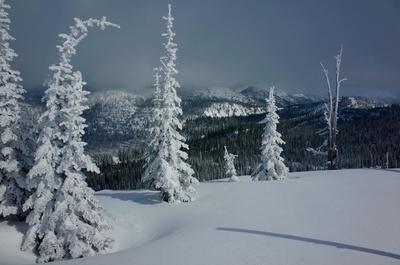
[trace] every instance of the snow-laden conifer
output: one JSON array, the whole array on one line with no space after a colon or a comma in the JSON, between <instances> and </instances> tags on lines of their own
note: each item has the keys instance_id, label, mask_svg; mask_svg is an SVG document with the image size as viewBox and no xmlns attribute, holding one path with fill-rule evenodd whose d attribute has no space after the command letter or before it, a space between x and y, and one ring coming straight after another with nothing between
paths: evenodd
<instances>
[{"instance_id":1,"label":"snow-laden conifer","mask_svg":"<svg viewBox=\"0 0 400 265\"><path fill-rule=\"evenodd\" d=\"M29 165L30 147L32 143L27 142L32 138L29 136L31 124L28 124L28 120L22 120L25 116L20 104L23 99L22 95L26 92L19 83L22 79L18 71L11 69L10 63L17 55L12 48L10 48L9 42L15 39L9 34L10 26L10 20L6 11L10 6L5 4L5 0L0 0L0 216L16 215L22 218L22 205L29 194L26 188L26 178L25 173Z\"/></svg>"},{"instance_id":2,"label":"snow-laden conifer","mask_svg":"<svg viewBox=\"0 0 400 265\"><path fill-rule=\"evenodd\" d=\"M196 192L192 185L198 183L198 180L193 176L194 172L190 165L185 162L188 156L184 149L188 149L185 139L179 132L183 127L179 117L182 115L181 100L177 95L176 88L179 88L179 84L174 77L178 72L175 65L177 46L173 41L175 34L172 30L174 19L171 14L171 5L168 5L168 15L162 18L166 21L167 27L167 31L161 35L166 37L166 43L163 44L166 50L166 56L161 57L162 84L160 85L159 98L159 131L154 136L152 143L154 147L152 151L155 155L148 161L142 180L150 189L160 190L162 200L169 202L173 202L177 201L186 202L192 201Z\"/></svg>"},{"instance_id":3,"label":"snow-laden conifer","mask_svg":"<svg viewBox=\"0 0 400 265\"><path fill-rule=\"evenodd\" d=\"M226 176L231 180L229 181L235 182L239 181L239 177L238 179L237 174L234 164L234 160L238 156L230 153L228 153L226 146L223 148L225 148L224 159L225 163L224 167Z\"/></svg>"},{"instance_id":4,"label":"snow-laden conifer","mask_svg":"<svg viewBox=\"0 0 400 265\"><path fill-rule=\"evenodd\" d=\"M40 132L38 142L38 148L35 154L35 163L28 175L28 188L33 192L24 205L25 210L31 210L26 220L30 227L23 240L22 249L36 249L39 255L38 262L45 262L57 260L90 256L104 252L109 248L113 240L104 233L111 227L103 217L101 213L102 210L94 196L94 191L86 185L83 169L94 172L100 171L90 157L84 154L85 143L81 139L84 133L85 121L81 116L83 111L88 108L85 104L87 92L83 90L84 83L80 72L74 72L70 62L72 57L76 52L75 47L87 34L89 28L97 26L103 29L108 26L118 27L103 18L101 20L91 19L84 21L76 18L69 34L60 34L63 41L62 45L58 46L59 54L59 62L49 67L52 72L51 77L44 83L47 88L43 99L46 103L46 109L40 118L39 123Z\"/></svg>"},{"instance_id":5,"label":"snow-laden conifer","mask_svg":"<svg viewBox=\"0 0 400 265\"><path fill-rule=\"evenodd\" d=\"M162 96L161 92L160 83L161 76L160 74L161 68L154 68L155 75L154 76L155 80L154 87L155 88L154 95L152 102L153 105L150 113L149 122L149 143L145 153L146 161L144 166L145 170L142 175L142 181L146 189L152 188L152 184L156 178L158 169L153 164L157 157L159 152L160 136L162 121L161 104Z\"/></svg>"},{"instance_id":6,"label":"snow-laden conifer","mask_svg":"<svg viewBox=\"0 0 400 265\"><path fill-rule=\"evenodd\" d=\"M260 122L261 124L265 124L263 131L262 138L262 143L260 149L261 153L260 157L261 163L256 167L251 176L254 181L263 180L275 180L286 179L288 173L288 169L285 165L281 153L284 150L279 146L286 143L281 139L281 134L277 130L277 125L279 122L279 116L277 113L278 108L275 103L274 91L274 87L271 87L267 101L267 113L265 119Z\"/></svg>"}]
</instances>

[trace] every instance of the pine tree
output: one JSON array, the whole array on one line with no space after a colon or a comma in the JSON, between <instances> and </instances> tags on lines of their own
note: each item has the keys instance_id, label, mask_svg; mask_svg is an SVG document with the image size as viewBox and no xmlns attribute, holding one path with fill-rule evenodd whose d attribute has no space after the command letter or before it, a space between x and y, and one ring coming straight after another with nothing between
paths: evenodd
<instances>
[{"instance_id":1,"label":"pine tree","mask_svg":"<svg viewBox=\"0 0 400 265\"><path fill-rule=\"evenodd\" d=\"M169 10L168 15L162 18L167 21L167 32L162 34L166 39L166 43L163 44L166 49L166 57L161 57L163 81L160 90L159 121L160 119L159 132L153 140L155 148L152 150L155 154L153 159L147 163L145 171L142 179L150 189L160 190L161 194L161 199L167 202L176 202L174 201L188 202L194 199L193 195L197 191L190 185L199 183L197 179L193 177L194 171L185 161L188 157L187 153L182 149L188 149L185 139L179 132L182 128L182 124L179 118L182 114L181 103L181 99L177 96L176 89L180 85L174 77L178 72L175 67L177 45L172 41L175 34L172 30L174 19L171 14L171 5L167 5Z\"/></svg>"},{"instance_id":2,"label":"pine tree","mask_svg":"<svg viewBox=\"0 0 400 265\"><path fill-rule=\"evenodd\" d=\"M149 131L150 135L150 141L147 149L145 155L146 159L146 163L144 166L145 170L143 173L141 178L145 188L149 189L154 181L157 177L157 171L159 170L153 162L156 160L159 151L160 135L163 116L161 111L162 97L160 86L160 74L161 68L154 68L155 74L154 76L155 80L154 89L155 87L154 97L152 102L153 106L149 119L149 123L150 127Z\"/></svg>"},{"instance_id":3,"label":"pine tree","mask_svg":"<svg viewBox=\"0 0 400 265\"><path fill-rule=\"evenodd\" d=\"M29 165L29 145L28 140L30 140L28 123L27 125L23 119L24 113L21 107L22 95L26 92L19 83L22 79L19 72L11 69L10 63L17 55L9 45L9 42L15 39L9 34L10 26L10 20L6 11L10 6L5 4L5 0L0 0L0 216L16 215L23 218L22 205L30 193L26 190L26 176L24 171Z\"/></svg>"},{"instance_id":4,"label":"pine tree","mask_svg":"<svg viewBox=\"0 0 400 265\"><path fill-rule=\"evenodd\" d=\"M59 62L49 67L53 74L45 83L47 87L43 100L46 104L46 110L39 119L39 127L40 131L34 165L28 174L28 188L34 192L24 204L24 210L31 210L26 220L29 225L29 229L23 239L22 250L31 249L36 249L39 254L38 262L45 262L57 260L90 256L104 252L109 248L113 240L103 233L111 227L101 214L101 208L94 196L94 191L87 186L82 170L85 169L90 172L99 172L98 168L84 152L85 143L81 139L84 133L85 121L81 116L83 112L87 108L84 104L88 93L82 89L84 84L80 71L74 72L70 63L72 57L76 52L75 46L87 35L88 28L97 26L104 30L106 26L118 26L107 21L104 17L102 20L91 19L84 21L75 18L75 25L71 27L71 34L60 34L64 44L57 46L59 53Z\"/></svg>"},{"instance_id":5,"label":"pine tree","mask_svg":"<svg viewBox=\"0 0 400 265\"><path fill-rule=\"evenodd\" d=\"M275 103L274 91L274 87L271 87L267 101L267 113L265 119L260 122L261 124L265 124L264 129L262 136L262 144L260 148L261 154L260 158L261 162L255 169L252 174L252 178L254 181L263 180L277 180L286 179L288 172L288 168L283 164L284 160L281 156L281 152L284 150L279 146L286 143L281 139L281 134L277 130L277 125L279 122L279 116L277 113L278 108Z\"/></svg>"},{"instance_id":6,"label":"pine tree","mask_svg":"<svg viewBox=\"0 0 400 265\"><path fill-rule=\"evenodd\" d=\"M236 170L234 164L234 160L238 156L230 153L229 154L225 145L225 150L224 159L225 163L224 167L226 176L230 178L230 181L235 182L239 181L239 179L237 176Z\"/></svg>"}]
</instances>

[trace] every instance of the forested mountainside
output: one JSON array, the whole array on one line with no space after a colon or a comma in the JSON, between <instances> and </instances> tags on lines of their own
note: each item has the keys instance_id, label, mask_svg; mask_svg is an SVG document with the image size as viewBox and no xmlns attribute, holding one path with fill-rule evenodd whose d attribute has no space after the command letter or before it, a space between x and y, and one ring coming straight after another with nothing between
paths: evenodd
<instances>
[{"instance_id":1,"label":"forested mountainside","mask_svg":"<svg viewBox=\"0 0 400 265\"><path fill-rule=\"evenodd\" d=\"M262 127L257 123L264 118L265 113L227 117L200 115L204 109L216 102L226 103L228 107L238 103L240 106L263 107L254 103L225 100L220 97L212 97L208 98L203 95L196 100L183 97L186 116L183 133L187 137L189 148L189 162L195 171L196 177L201 181L225 177L223 171L223 163L224 145L229 152L238 155L235 165L239 175L250 174L253 166L258 163L259 149L261 142ZM400 163L400 105L392 105L363 98L342 98L339 122L338 149L340 153L339 165L343 168L385 167L387 153L390 167L398 167ZM89 144L89 151L101 168L102 174L88 174L88 182L95 190L108 189L128 189L141 188L140 178L144 161L143 154L149 135L146 129L146 115L149 115L150 100L142 100L142 107L135 110L126 118L130 132L125 134L95 134L96 130L90 131L92 119L88 114L87 121L89 126L86 140ZM282 117L278 128L287 144L283 146L286 164L291 171L301 171L321 169L325 167L325 157L318 156L306 151L307 147L317 147L321 145L325 138L316 133L325 126L323 114L324 108L324 102L309 101L303 104L287 104L278 114ZM110 115L97 110L96 115ZM115 130L115 126L111 124L109 128Z\"/></svg>"}]
</instances>

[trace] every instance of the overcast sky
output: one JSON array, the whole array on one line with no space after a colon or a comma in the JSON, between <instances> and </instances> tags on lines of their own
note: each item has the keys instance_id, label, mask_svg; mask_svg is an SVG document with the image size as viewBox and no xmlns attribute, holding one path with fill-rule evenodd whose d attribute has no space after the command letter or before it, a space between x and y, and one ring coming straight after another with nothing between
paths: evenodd
<instances>
[{"instance_id":1,"label":"overcast sky","mask_svg":"<svg viewBox=\"0 0 400 265\"><path fill-rule=\"evenodd\" d=\"M326 94L325 82L319 62L323 62L330 71L332 81L334 80L335 64L334 58L343 43L342 77L347 77L348 81L342 83L341 95L361 95L370 97L400 99L400 0L394 0L193 0L34 0L7 0L10 5L11 33L16 39L11 45L18 55L13 66L22 73L24 87L28 90L43 89L42 84L49 73L48 66L57 62L57 50L55 46L61 44L60 33L68 33L74 17L84 19L106 17L111 21L120 25L121 29L108 28L103 32L94 28L78 47L72 62L75 70L80 70L89 90L120 89L137 92L154 84L152 68L159 66L159 58L165 54L161 35L165 30L165 21L161 19L167 12L167 4L171 3L178 49L176 65L179 73L176 77L182 87L181 91L217 86L239 89L253 84L266 89L273 84L278 89L289 93Z\"/></svg>"}]
</instances>

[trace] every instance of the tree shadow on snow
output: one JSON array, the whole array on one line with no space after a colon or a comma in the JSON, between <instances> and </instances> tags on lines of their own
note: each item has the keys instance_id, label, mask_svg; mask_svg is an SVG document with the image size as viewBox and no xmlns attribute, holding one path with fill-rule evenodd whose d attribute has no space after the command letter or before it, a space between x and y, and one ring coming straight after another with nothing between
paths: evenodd
<instances>
[{"instance_id":1,"label":"tree shadow on snow","mask_svg":"<svg viewBox=\"0 0 400 265\"><path fill-rule=\"evenodd\" d=\"M25 234L29 227L27 223L25 222L12 217L0 217L0 223L6 223L8 226L13 227L15 228L17 232L24 234Z\"/></svg>"},{"instance_id":2,"label":"tree shadow on snow","mask_svg":"<svg viewBox=\"0 0 400 265\"><path fill-rule=\"evenodd\" d=\"M159 192L145 191L137 191L133 192L129 192L101 193L97 193L96 196L111 197L109 198L119 199L125 201L129 201L140 204L147 205L153 205L161 203Z\"/></svg>"},{"instance_id":3,"label":"tree shadow on snow","mask_svg":"<svg viewBox=\"0 0 400 265\"><path fill-rule=\"evenodd\" d=\"M350 245L336 242L329 241L310 238L296 236L284 234L275 233L260 231L244 229L232 228L219 227L215 230L223 231L234 232L254 234L272 237L276 237L281 238L306 242L311 243L330 246L357 251L383 256L396 259L400 259L400 254L391 253L383 251L367 248Z\"/></svg>"}]
</instances>

